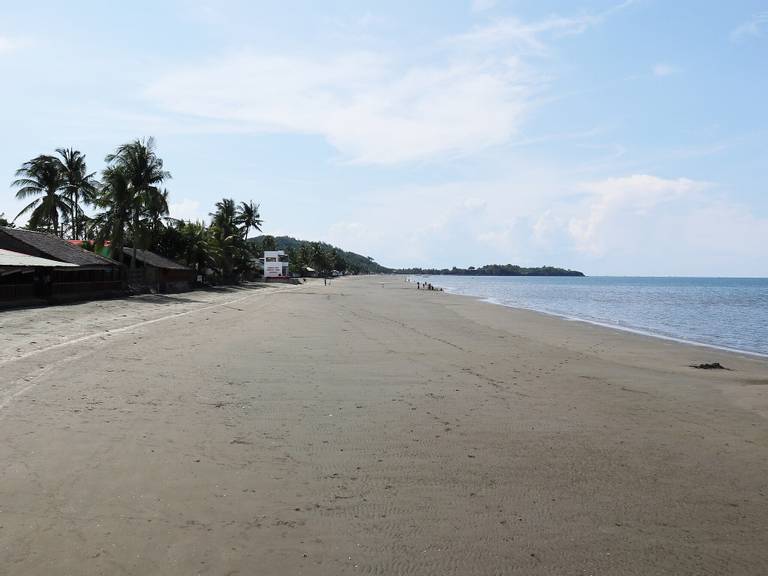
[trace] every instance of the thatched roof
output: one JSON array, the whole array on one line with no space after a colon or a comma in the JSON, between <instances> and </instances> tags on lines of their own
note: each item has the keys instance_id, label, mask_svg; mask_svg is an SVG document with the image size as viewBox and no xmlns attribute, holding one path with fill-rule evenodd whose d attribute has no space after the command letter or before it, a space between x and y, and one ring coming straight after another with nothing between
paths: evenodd
<instances>
[{"instance_id":1,"label":"thatched roof","mask_svg":"<svg viewBox=\"0 0 768 576\"><path fill-rule=\"evenodd\" d=\"M118 263L110 259L75 246L71 245L68 241L51 234L7 227L0 227L0 247L6 248L36 256L83 266L117 266ZM10 242L4 242L6 236Z\"/></svg>"}]
</instances>

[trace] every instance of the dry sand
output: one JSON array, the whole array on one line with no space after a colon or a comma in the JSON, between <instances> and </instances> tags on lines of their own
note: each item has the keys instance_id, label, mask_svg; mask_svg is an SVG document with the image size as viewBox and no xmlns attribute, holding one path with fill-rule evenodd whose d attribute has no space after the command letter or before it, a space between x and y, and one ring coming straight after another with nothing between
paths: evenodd
<instances>
[{"instance_id":1,"label":"dry sand","mask_svg":"<svg viewBox=\"0 0 768 576\"><path fill-rule=\"evenodd\" d=\"M418 291L398 277L366 277L292 287L126 300L0 313L0 574L143 575L477 575L768 574L768 363L763 360L643 337L443 294ZM700 371L687 365L717 360L734 371Z\"/></svg>"}]
</instances>

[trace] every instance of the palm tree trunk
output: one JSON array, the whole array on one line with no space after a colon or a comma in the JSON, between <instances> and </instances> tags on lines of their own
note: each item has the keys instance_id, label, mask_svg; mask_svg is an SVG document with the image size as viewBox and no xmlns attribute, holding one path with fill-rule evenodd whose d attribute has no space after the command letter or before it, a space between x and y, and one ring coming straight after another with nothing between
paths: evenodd
<instances>
[{"instance_id":1,"label":"palm tree trunk","mask_svg":"<svg viewBox=\"0 0 768 576\"><path fill-rule=\"evenodd\" d=\"M78 240L80 239L79 235L78 218L78 204L79 196L77 190L74 193L74 202L73 207L74 217L73 221L74 233L74 239Z\"/></svg>"}]
</instances>

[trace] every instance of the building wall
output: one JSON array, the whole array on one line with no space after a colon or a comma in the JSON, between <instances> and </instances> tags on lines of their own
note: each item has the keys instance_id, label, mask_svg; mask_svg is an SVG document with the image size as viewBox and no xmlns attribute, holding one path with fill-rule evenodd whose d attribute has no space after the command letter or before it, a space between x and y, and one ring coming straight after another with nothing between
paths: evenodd
<instances>
[{"instance_id":1,"label":"building wall","mask_svg":"<svg viewBox=\"0 0 768 576\"><path fill-rule=\"evenodd\" d=\"M264 251L264 268L263 272L264 278L283 278L289 276L289 263L285 254L284 251Z\"/></svg>"},{"instance_id":2,"label":"building wall","mask_svg":"<svg viewBox=\"0 0 768 576\"><path fill-rule=\"evenodd\" d=\"M195 280L195 274L194 270L169 269L165 269L161 271L160 282L160 291L166 293L172 293L188 291L193 288Z\"/></svg>"},{"instance_id":3,"label":"building wall","mask_svg":"<svg viewBox=\"0 0 768 576\"><path fill-rule=\"evenodd\" d=\"M88 269L76 268L56 269L45 267L38 267L26 270L22 273L0 276L0 304L19 304L33 301L55 303L82 300L87 300L118 296L124 293L119 269L107 266L99 269Z\"/></svg>"},{"instance_id":4,"label":"building wall","mask_svg":"<svg viewBox=\"0 0 768 576\"><path fill-rule=\"evenodd\" d=\"M27 270L19 271L14 267L14 272L7 271L3 275L4 269L0 266L0 306L27 301L32 301L36 299L35 286L35 270Z\"/></svg>"}]
</instances>

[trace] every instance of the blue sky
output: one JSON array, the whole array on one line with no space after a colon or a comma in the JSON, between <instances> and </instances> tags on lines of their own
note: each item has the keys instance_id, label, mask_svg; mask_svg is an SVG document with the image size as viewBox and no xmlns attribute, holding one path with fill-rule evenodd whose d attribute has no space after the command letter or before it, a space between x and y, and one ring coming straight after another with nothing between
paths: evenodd
<instances>
[{"instance_id":1,"label":"blue sky","mask_svg":"<svg viewBox=\"0 0 768 576\"><path fill-rule=\"evenodd\" d=\"M153 134L173 179L168 183L174 217L205 218L217 198L259 201L267 233L325 240L393 266L463 266L496 263L567 266L593 274L768 276L768 4L755 1L595 0L591 1L441 0L419 2L182 0L162 2L6 2L0 5L0 120L0 175L9 185L0 198L0 212L13 217L21 207L10 186L14 171L25 159L67 145L85 152L93 171L103 168L103 157L124 141Z\"/></svg>"}]
</instances>

